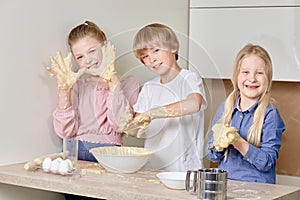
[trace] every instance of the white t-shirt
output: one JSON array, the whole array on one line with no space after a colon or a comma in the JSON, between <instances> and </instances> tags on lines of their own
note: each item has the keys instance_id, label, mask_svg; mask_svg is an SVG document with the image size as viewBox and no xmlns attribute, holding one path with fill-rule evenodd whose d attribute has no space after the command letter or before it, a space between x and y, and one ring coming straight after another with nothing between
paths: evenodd
<instances>
[{"instance_id":1,"label":"white t-shirt","mask_svg":"<svg viewBox=\"0 0 300 200\"><path fill-rule=\"evenodd\" d=\"M200 112L189 115L173 118L168 118L156 119L152 121L144 136L145 138L145 143L144 147L155 150L155 153L145 167L154 170L163 169L169 171L183 171L202 168L204 141L204 110L206 107L206 101L204 89L202 83L202 79L194 72L184 69L182 69L178 75L171 81L165 84L160 84L160 77L157 77L145 83L140 93L137 102L133 107L136 113L142 113L152 108L163 106L169 104L183 100L191 93L199 93L203 98Z\"/></svg>"}]
</instances>

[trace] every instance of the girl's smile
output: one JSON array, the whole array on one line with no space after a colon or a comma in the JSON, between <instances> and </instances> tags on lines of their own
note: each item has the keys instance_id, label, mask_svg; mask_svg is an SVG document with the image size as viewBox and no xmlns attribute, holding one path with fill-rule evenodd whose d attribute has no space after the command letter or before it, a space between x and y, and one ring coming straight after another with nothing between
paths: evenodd
<instances>
[{"instance_id":1,"label":"girl's smile","mask_svg":"<svg viewBox=\"0 0 300 200\"><path fill-rule=\"evenodd\" d=\"M102 58L101 44L95 39L88 36L86 36L86 37L80 40L72 46L72 51L75 58L76 62L79 66L79 67L83 67L89 69L95 68L98 67L101 62Z\"/></svg>"},{"instance_id":2,"label":"girl's smile","mask_svg":"<svg viewBox=\"0 0 300 200\"><path fill-rule=\"evenodd\" d=\"M263 60L259 57L257 55L251 54L243 59L241 63L240 70L238 76L238 87L240 91L241 99L243 99L242 105L244 105L244 108L250 107L252 105L257 101L266 90L267 88L267 81L265 69L265 64Z\"/></svg>"}]
</instances>

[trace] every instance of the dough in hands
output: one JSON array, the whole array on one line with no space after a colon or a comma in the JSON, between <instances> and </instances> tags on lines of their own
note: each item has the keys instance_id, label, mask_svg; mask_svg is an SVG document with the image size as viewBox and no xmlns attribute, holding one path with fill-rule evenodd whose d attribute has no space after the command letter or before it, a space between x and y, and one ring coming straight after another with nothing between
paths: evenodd
<instances>
[{"instance_id":1,"label":"dough in hands","mask_svg":"<svg viewBox=\"0 0 300 200\"><path fill-rule=\"evenodd\" d=\"M121 114L120 119L120 126L119 126L121 131L126 133L127 127L130 122L131 120L132 122L133 116L130 106L128 105L123 113Z\"/></svg>"},{"instance_id":2,"label":"dough in hands","mask_svg":"<svg viewBox=\"0 0 300 200\"><path fill-rule=\"evenodd\" d=\"M133 136L140 138L141 138L144 132L145 132L149 125L151 121L151 119L148 112L143 112L145 113L140 113L140 114L133 118L132 119L132 115L126 115L130 117L128 117L126 123L124 123L122 131L127 134Z\"/></svg>"},{"instance_id":3,"label":"dough in hands","mask_svg":"<svg viewBox=\"0 0 300 200\"><path fill-rule=\"evenodd\" d=\"M236 128L231 126L220 123L216 123L212 128L213 134L214 139L213 144L217 151L222 151L235 141L237 139L240 137L238 133Z\"/></svg>"},{"instance_id":4,"label":"dough in hands","mask_svg":"<svg viewBox=\"0 0 300 200\"><path fill-rule=\"evenodd\" d=\"M111 80L112 75L116 73L115 66L114 68L114 64L116 57L116 50L114 46L109 42L99 47L101 47L101 60L102 58L100 65L87 70L88 73L96 76L100 76L102 78L107 82ZM97 59L95 58L94 58L92 59Z\"/></svg>"},{"instance_id":5,"label":"dough in hands","mask_svg":"<svg viewBox=\"0 0 300 200\"><path fill-rule=\"evenodd\" d=\"M136 136L139 138L140 138L149 126L151 122L153 119L162 118L170 118L174 117L179 116L180 113L176 113L173 109L169 109L165 106L160 107L154 108L142 113L140 113L137 115L132 119L128 120L127 124L128 125L124 126L124 132L130 135Z\"/></svg>"},{"instance_id":6,"label":"dough in hands","mask_svg":"<svg viewBox=\"0 0 300 200\"><path fill-rule=\"evenodd\" d=\"M71 68L72 66L72 54L69 52L67 57L63 58L63 57L60 51L58 51L56 57L50 57L51 63L51 67L48 67L47 69L50 73L52 76L56 77L59 89L68 90L70 90L71 89L78 78L84 72L79 72L77 73L73 72Z\"/></svg>"},{"instance_id":7,"label":"dough in hands","mask_svg":"<svg viewBox=\"0 0 300 200\"><path fill-rule=\"evenodd\" d=\"M103 59L101 65L102 66L106 69L102 75L102 78L107 81L110 81L113 74L117 73L116 72L114 65L116 55L115 54L115 47L109 43L102 47Z\"/></svg>"}]
</instances>

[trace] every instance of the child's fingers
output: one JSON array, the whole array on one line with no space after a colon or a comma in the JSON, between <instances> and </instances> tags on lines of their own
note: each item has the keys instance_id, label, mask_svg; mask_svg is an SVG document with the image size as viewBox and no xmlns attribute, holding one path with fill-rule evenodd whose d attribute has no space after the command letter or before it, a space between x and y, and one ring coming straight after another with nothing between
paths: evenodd
<instances>
[{"instance_id":1,"label":"child's fingers","mask_svg":"<svg viewBox=\"0 0 300 200\"><path fill-rule=\"evenodd\" d=\"M60 65L56 58L55 58L51 56L50 55L51 66L52 70L56 72L56 74L58 74L62 73L62 71L60 67Z\"/></svg>"},{"instance_id":2,"label":"child's fingers","mask_svg":"<svg viewBox=\"0 0 300 200\"><path fill-rule=\"evenodd\" d=\"M59 50L57 53L56 59L54 59L57 64L57 67L61 72L66 74L71 72L71 65L72 55L70 52L66 58L63 57L61 52Z\"/></svg>"},{"instance_id":3,"label":"child's fingers","mask_svg":"<svg viewBox=\"0 0 300 200\"><path fill-rule=\"evenodd\" d=\"M52 67L47 67L46 69L49 71L50 75L55 77L57 74L58 73L54 70L53 69Z\"/></svg>"}]
</instances>

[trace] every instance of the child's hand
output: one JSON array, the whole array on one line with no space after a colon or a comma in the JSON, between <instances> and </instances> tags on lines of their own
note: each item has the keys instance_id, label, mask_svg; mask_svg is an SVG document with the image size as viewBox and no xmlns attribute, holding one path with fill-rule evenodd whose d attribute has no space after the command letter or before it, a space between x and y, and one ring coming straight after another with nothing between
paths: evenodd
<instances>
[{"instance_id":1,"label":"child's hand","mask_svg":"<svg viewBox=\"0 0 300 200\"><path fill-rule=\"evenodd\" d=\"M140 138L147 128L148 128L151 121L152 120L149 114L149 112L145 112L140 114L139 114L135 117L124 127L122 131L129 135L135 136L139 138Z\"/></svg>"},{"instance_id":2,"label":"child's hand","mask_svg":"<svg viewBox=\"0 0 300 200\"><path fill-rule=\"evenodd\" d=\"M74 84L77 80L84 72L85 69L81 69L76 73L72 71L71 66L72 59L72 55L70 52L67 57L63 58L61 53L60 50L57 54L56 58L50 57L51 63L51 67L47 67L47 69L50 73L52 76L56 77L59 90L63 90L68 91L72 88Z\"/></svg>"},{"instance_id":3,"label":"child's hand","mask_svg":"<svg viewBox=\"0 0 300 200\"><path fill-rule=\"evenodd\" d=\"M132 110L129 105L125 108L125 111L121 114L120 119L120 123L119 128L121 132L128 134L126 131L129 131L127 130L130 123L133 119L133 114Z\"/></svg>"},{"instance_id":4,"label":"child's hand","mask_svg":"<svg viewBox=\"0 0 300 200\"><path fill-rule=\"evenodd\" d=\"M235 141L240 138L236 128L228 125L225 125L221 123L217 123L212 127L213 135L214 139L213 144L217 151L223 151L224 148L226 148Z\"/></svg>"},{"instance_id":5,"label":"child's hand","mask_svg":"<svg viewBox=\"0 0 300 200\"><path fill-rule=\"evenodd\" d=\"M101 77L106 81L110 81L112 76L112 75L116 74L116 71L114 66L115 58L115 47L109 42L107 43L101 47L102 55L102 60L100 66L93 68L87 70L87 72L93 75L97 75Z\"/></svg>"}]
</instances>

